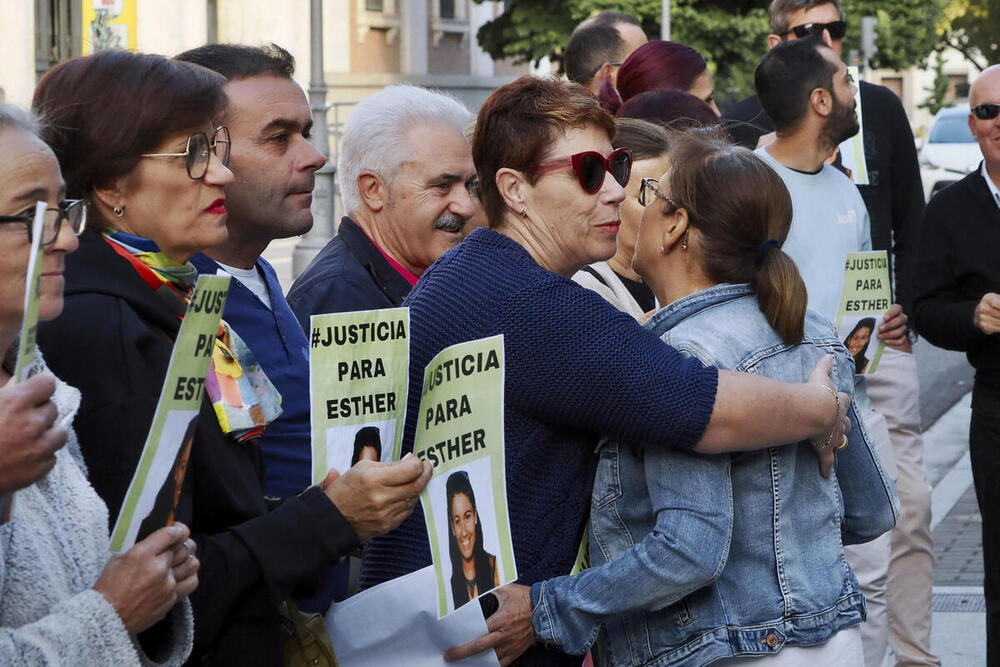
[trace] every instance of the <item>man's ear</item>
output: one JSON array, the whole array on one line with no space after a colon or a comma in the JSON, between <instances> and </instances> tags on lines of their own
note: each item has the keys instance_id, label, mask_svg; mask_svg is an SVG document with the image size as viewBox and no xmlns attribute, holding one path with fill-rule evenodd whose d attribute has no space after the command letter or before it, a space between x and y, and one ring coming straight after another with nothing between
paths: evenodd
<instances>
[{"instance_id":1,"label":"man's ear","mask_svg":"<svg viewBox=\"0 0 1000 667\"><path fill-rule=\"evenodd\" d=\"M527 182L522 172L509 168L501 168L496 172L495 179L496 186L507 208L517 214L521 214L525 209L527 203L525 198Z\"/></svg>"},{"instance_id":2,"label":"man's ear","mask_svg":"<svg viewBox=\"0 0 1000 667\"><path fill-rule=\"evenodd\" d=\"M809 102L812 109L816 114L824 118L828 117L833 112L833 97L830 91L824 88L816 88L810 93Z\"/></svg>"},{"instance_id":3,"label":"man's ear","mask_svg":"<svg viewBox=\"0 0 1000 667\"><path fill-rule=\"evenodd\" d=\"M388 198L388 187L381 177L369 170L362 170L357 178L357 182L359 193L365 205L372 211L377 212L382 210L386 205Z\"/></svg>"},{"instance_id":4,"label":"man's ear","mask_svg":"<svg viewBox=\"0 0 1000 667\"><path fill-rule=\"evenodd\" d=\"M768 49L772 49L782 42L781 37L777 35L772 33L767 36L767 41Z\"/></svg>"}]
</instances>

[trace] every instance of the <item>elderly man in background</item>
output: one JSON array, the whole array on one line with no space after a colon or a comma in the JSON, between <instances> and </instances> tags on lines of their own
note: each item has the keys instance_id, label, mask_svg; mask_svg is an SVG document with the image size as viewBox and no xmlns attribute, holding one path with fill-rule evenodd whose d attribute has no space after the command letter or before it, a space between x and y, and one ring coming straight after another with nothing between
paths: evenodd
<instances>
[{"instance_id":1,"label":"elderly man in background","mask_svg":"<svg viewBox=\"0 0 1000 667\"><path fill-rule=\"evenodd\" d=\"M605 82L615 85L618 68L633 51L646 42L647 38L637 18L624 12L605 11L583 21L574 30L567 45L564 57L564 69L569 80L587 87L596 96Z\"/></svg>"},{"instance_id":2,"label":"elderly man in background","mask_svg":"<svg viewBox=\"0 0 1000 667\"><path fill-rule=\"evenodd\" d=\"M969 126L981 149L984 160L980 168L938 193L928 204L924 215L914 280L914 319L919 332L936 346L966 352L975 372L969 445L974 484L982 522L982 542L987 638L987 665L1000 665L1000 488L995 481L1000 477L1000 336L1000 267L995 250L1000 246L1000 64L982 71L971 87Z\"/></svg>"},{"instance_id":3,"label":"elderly man in background","mask_svg":"<svg viewBox=\"0 0 1000 667\"><path fill-rule=\"evenodd\" d=\"M451 97L410 85L390 86L359 103L346 122L336 173L347 216L342 219L336 236L323 248L289 290L288 301L304 331L308 329L310 315L398 307L419 277L438 257L464 239L467 221L479 210L474 192L476 176L466 129L473 117L466 108Z\"/></svg>"}]
</instances>

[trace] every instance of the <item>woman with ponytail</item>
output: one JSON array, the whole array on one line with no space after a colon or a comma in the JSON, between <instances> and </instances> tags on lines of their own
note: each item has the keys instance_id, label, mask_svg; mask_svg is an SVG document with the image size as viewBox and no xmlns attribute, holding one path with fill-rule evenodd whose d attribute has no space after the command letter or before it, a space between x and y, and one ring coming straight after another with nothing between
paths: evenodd
<instances>
[{"instance_id":1,"label":"woman with ponytail","mask_svg":"<svg viewBox=\"0 0 1000 667\"><path fill-rule=\"evenodd\" d=\"M826 480L815 471L815 450L804 443L744 453L708 456L604 439L599 446L600 461L593 493L589 539L591 568L574 577L563 577L541 584L551 589L533 613L545 641L581 654L603 628L607 637L606 665L863 665L859 624L866 618L863 596L841 546L869 541L893 527L899 503L854 405L848 410L853 429L840 441L826 444L837 451L836 475ZM855 364L828 321L806 309L806 289L793 261L780 249L792 222L791 200L780 178L752 152L705 133L689 133L671 140L671 170L658 180L643 178L641 197L644 207L633 265L664 305L645 325L678 351L708 364L788 381L802 381L822 355L835 356L834 378L841 391L852 391Z\"/></svg>"}]
</instances>

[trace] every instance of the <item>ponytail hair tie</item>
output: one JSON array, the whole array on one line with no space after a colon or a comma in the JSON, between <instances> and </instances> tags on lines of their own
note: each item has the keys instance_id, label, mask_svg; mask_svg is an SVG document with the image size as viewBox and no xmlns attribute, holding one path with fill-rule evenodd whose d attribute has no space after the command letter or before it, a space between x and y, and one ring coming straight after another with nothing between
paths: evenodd
<instances>
[{"instance_id":1,"label":"ponytail hair tie","mask_svg":"<svg viewBox=\"0 0 1000 667\"><path fill-rule=\"evenodd\" d=\"M780 249L781 245L776 239L768 239L762 242L758 248L756 258L756 265L759 269L768 252L772 249Z\"/></svg>"}]
</instances>

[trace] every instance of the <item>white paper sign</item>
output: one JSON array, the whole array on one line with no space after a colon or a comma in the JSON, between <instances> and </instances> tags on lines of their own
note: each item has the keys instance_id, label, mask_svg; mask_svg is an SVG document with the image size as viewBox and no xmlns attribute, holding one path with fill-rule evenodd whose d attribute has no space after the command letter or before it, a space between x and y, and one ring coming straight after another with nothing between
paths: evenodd
<instances>
[{"instance_id":1,"label":"white paper sign","mask_svg":"<svg viewBox=\"0 0 1000 667\"><path fill-rule=\"evenodd\" d=\"M499 663L493 650L487 651L457 663L445 663L443 652L487 634L488 630L479 604L467 604L444 618L438 619L438 599L436 578L433 566L427 567L360 593L342 602L333 604L324 617L340 667L381 667L385 665L406 665L410 667L445 667L451 664L475 667L497 667Z\"/></svg>"}]
</instances>

